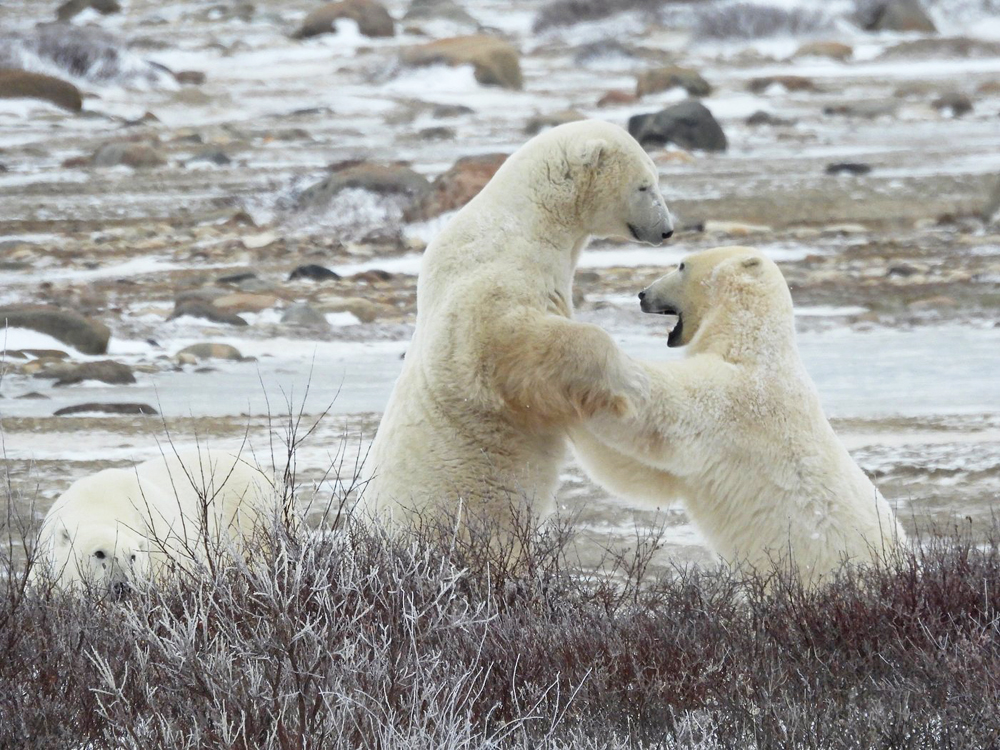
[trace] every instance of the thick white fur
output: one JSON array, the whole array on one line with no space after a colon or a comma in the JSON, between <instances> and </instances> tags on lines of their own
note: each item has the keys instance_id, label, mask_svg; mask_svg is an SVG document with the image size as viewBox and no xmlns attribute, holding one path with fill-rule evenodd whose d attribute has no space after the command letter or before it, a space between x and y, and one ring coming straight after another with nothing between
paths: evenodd
<instances>
[{"instance_id":1,"label":"thick white fur","mask_svg":"<svg viewBox=\"0 0 1000 750\"><path fill-rule=\"evenodd\" d=\"M686 358L677 362L641 364L650 381L650 401L633 417L600 415L572 434L577 455L592 477L612 492L653 502L680 498L713 549L728 562L768 570L773 564L793 562L803 582L811 584L838 568L844 558L869 561L892 550L904 537L890 508L835 435L820 406L818 395L799 357L795 339L791 295L778 267L754 249L735 247L703 251L684 258L683 269L667 275L645 290L644 308L680 310L683 327L679 344L687 344Z\"/></svg>"},{"instance_id":2,"label":"thick white fur","mask_svg":"<svg viewBox=\"0 0 1000 750\"><path fill-rule=\"evenodd\" d=\"M411 522L416 514L458 513L460 506L505 525L512 506L527 498L540 516L550 512L566 447L566 428L598 413L628 414L635 398L644 394L644 377L599 327L572 321L572 274L589 236L629 236L657 244L673 230L669 214L659 192L657 168L641 148L622 128L596 120L562 125L535 137L510 157L480 194L456 214L425 252L419 277L416 329L367 461L372 478L363 496L361 509L400 522Z\"/></svg>"},{"instance_id":3,"label":"thick white fur","mask_svg":"<svg viewBox=\"0 0 1000 750\"><path fill-rule=\"evenodd\" d=\"M36 573L46 572L67 589L85 580L98 585L116 586L138 577L161 576L172 566L204 558L207 549L237 549L258 524L271 522L278 497L273 480L245 456L205 449L186 451L146 461L128 469L107 469L75 481L54 503L41 527Z\"/></svg>"}]
</instances>

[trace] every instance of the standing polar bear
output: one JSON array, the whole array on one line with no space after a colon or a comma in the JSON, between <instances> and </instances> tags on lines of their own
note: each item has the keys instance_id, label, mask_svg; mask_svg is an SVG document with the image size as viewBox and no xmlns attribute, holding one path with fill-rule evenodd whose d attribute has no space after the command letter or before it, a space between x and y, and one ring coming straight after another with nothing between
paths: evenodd
<instances>
[{"instance_id":1,"label":"standing polar bear","mask_svg":"<svg viewBox=\"0 0 1000 750\"><path fill-rule=\"evenodd\" d=\"M419 276L416 329L369 455L371 479L361 501L360 510L398 523L470 512L509 530L512 507L527 499L538 516L550 513L567 445L566 428L586 418L605 413L625 417L645 390L644 375L599 327L572 321L572 279L579 256L591 236L622 236L657 245L672 234L672 220L658 188L658 170L639 144L620 127L600 121L582 121L556 127L532 139L510 157L478 195L460 210L425 251Z\"/></svg>"},{"instance_id":2,"label":"standing polar bear","mask_svg":"<svg viewBox=\"0 0 1000 750\"><path fill-rule=\"evenodd\" d=\"M107 469L75 481L56 501L43 520L33 572L36 580L52 580L67 589L84 582L122 592L135 578L160 577L174 564L184 566L214 550L238 548L260 525L270 523L277 509L279 494L272 479L244 457L226 452L192 450L153 459L127 469Z\"/></svg>"},{"instance_id":3,"label":"standing polar bear","mask_svg":"<svg viewBox=\"0 0 1000 750\"><path fill-rule=\"evenodd\" d=\"M654 502L680 497L712 548L729 562L766 570L776 563L794 563L802 581L810 585L836 569L845 558L868 560L888 554L904 537L893 512L833 432L797 351L791 296L779 268L755 249L729 246L688 255L675 271L663 277L639 294L643 311L678 316L667 346L688 346L685 360L642 365L650 381L650 401L634 416L599 415L573 433L574 447L587 472L612 492Z\"/></svg>"}]
</instances>

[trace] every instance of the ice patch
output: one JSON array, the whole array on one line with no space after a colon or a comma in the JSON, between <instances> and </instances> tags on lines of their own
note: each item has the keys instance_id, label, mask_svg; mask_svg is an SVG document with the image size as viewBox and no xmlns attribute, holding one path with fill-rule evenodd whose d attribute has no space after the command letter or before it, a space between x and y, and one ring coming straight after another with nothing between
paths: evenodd
<instances>
[{"instance_id":1,"label":"ice patch","mask_svg":"<svg viewBox=\"0 0 1000 750\"><path fill-rule=\"evenodd\" d=\"M0 327L0 352L13 351L25 349L49 349L66 351L68 353L77 353L74 348L49 335L28 329Z\"/></svg>"}]
</instances>

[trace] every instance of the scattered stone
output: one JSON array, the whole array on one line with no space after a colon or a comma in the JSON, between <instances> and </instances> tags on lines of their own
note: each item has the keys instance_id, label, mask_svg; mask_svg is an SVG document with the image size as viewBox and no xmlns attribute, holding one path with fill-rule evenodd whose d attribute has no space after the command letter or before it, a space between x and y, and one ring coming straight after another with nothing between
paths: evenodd
<instances>
[{"instance_id":1,"label":"scattered stone","mask_svg":"<svg viewBox=\"0 0 1000 750\"><path fill-rule=\"evenodd\" d=\"M248 249L259 249L267 247L279 241L281 237L275 232L265 232L255 235L246 235L241 238L241 243Z\"/></svg>"},{"instance_id":2,"label":"scattered stone","mask_svg":"<svg viewBox=\"0 0 1000 750\"><path fill-rule=\"evenodd\" d=\"M434 106L431 112L432 117L436 119L446 119L474 114L474 110L468 106L453 104L439 104Z\"/></svg>"},{"instance_id":3,"label":"scattered stone","mask_svg":"<svg viewBox=\"0 0 1000 750\"><path fill-rule=\"evenodd\" d=\"M430 141L454 140L456 136L456 131L452 128L444 126L433 126L421 130L417 133L417 137L421 140Z\"/></svg>"},{"instance_id":4,"label":"scattered stone","mask_svg":"<svg viewBox=\"0 0 1000 750\"><path fill-rule=\"evenodd\" d=\"M256 279L257 275L252 272L241 272L220 277L216 279L217 283L228 284L239 284L242 282L252 279Z\"/></svg>"},{"instance_id":5,"label":"scattered stone","mask_svg":"<svg viewBox=\"0 0 1000 750\"><path fill-rule=\"evenodd\" d=\"M846 162L831 163L826 166L825 173L831 175L847 174L856 176L870 173L872 170L872 166L864 163Z\"/></svg>"},{"instance_id":6,"label":"scattered stone","mask_svg":"<svg viewBox=\"0 0 1000 750\"><path fill-rule=\"evenodd\" d=\"M173 320L180 317L186 316L199 318L222 324L237 326L248 326L247 321L237 315L225 312L206 301L197 299L189 299L177 304L167 320Z\"/></svg>"},{"instance_id":7,"label":"scattered stone","mask_svg":"<svg viewBox=\"0 0 1000 750\"><path fill-rule=\"evenodd\" d=\"M407 220L425 220L464 206L486 185L507 158L507 154L499 153L491 153L460 158L450 169L436 178L422 198L406 215Z\"/></svg>"},{"instance_id":8,"label":"scattered stone","mask_svg":"<svg viewBox=\"0 0 1000 750\"><path fill-rule=\"evenodd\" d=\"M17 399L26 400L50 400L50 397L41 393L34 391L32 391L16 397Z\"/></svg>"},{"instance_id":9,"label":"scattered stone","mask_svg":"<svg viewBox=\"0 0 1000 750\"><path fill-rule=\"evenodd\" d=\"M951 37L949 38L927 38L903 41L885 50L878 58L885 59L978 58L987 58L1000 57L1000 42L966 37Z\"/></svg>"},{"instance_id":10,"label":"scattered stone","mask_svg":"<svg viewBox=\"0 0 1000 750\"><path fill-rule=\"evenodd\" d=\"M384 195L389 194L403 195L416 202L428 189L430 185L426 178L405 166L394 164L361 163L338 169L318 183L304 190L297 200L298 208L321 208L329 204L332 198L343 189L357 188Z\"/></svg>"},{"instance_id":11,"label":"scattered stone","mask_svg":"<svg viewBox=\"0 0 1000 750\"><path fill-rule=\"evenodd\" d=\"M340 2L330 3L310 12L299 29L293 36L299 40L324 34L336 32L336 23L338 19L348 19L354 21L363 35L370 37L391 37L395 35L394 21L384 6L373 0L344 0Z\"/></svg>"},{"instance_id":12,"label":"scattered stone","mask_svg":"<svg viewBox=\"0 0 1000 750\"><path fill-rule=\"evenodd\" d=\"M67 21L74 17L78 14L87 9L92 9L103 15L109 15L117 13L121 11L121 5L115 0L68 0L57 8L56 14L59 21Z\"/></svg>"},{"instance_id":13,"label":"scattered stone","mask_svg":"<svg viewBox=\"0 0 1000 750\"><path fill-rule=\"evenodd\" d=\"M301 303L288 306L281 315L281 323L293 326L312 328L329 328L329 324L324 315L307 304Z\"/></svg>"},{"instance_id":14,"label":"scattered stone","mask_svg":"<svg viewBox=\"0 0 1000 750\"><path fill-rule=\"evenodd\" d=\"M995 96L1000 95L1000 80L994 80L981 83L976 89L976 93L980 95L991 96ZM996 56L1000 57L1000 53Z\"/></svg>"},{"instance_id":15,"label":"scattered stone","mask_svg":"<svg viewBox=\"0 0 1000 750\"><path fill-rule=\"evenodd\" d=\"M932 102L932 106L937 110L943 113L950 112L953 117L959 117L972 111L973 105L969 97L962 93L958 92L946 92Z\"/></svg>"},{"instance_id":16,"label":"scattered stone","mask_svg":"<svg viewBox=\"0 0 1000 750\"><path fill-rule=\"evenodd\" d=\"M232 161L230 157L220 148L209 148L201 151L189 159L187 163L202 161L206 161L221 166L229 165Z\"/></svg>"},{"instance_id":17,"label":"scattered stone","mask_svg":"<svg viewBox=\"0 0 1000 750\"><path fill-rule=\"evenodd\" d=\"M673 149L669 150L662 150L655 152L652 156L653 162L659 165L674 164L688 164L695 163L697 160L690 152L679 149Z\"/></svg>"},{"instance_id":18,"label":"scattered stone","mask_svg":"<svg viewBox=\"0 0 1000 750\"><path fill-rule=\"evenodd\" d=\"M564 110L546 115L537 115L531 118L525 127L524 132L529 135L535 135L545 129L568 123L586 119L585 115L575 110Z\"/></svg>"},{"instance_id":19,"label":"scattered stone","mask_svg":"<svg viewBox=\"0 0 1000 750\"><path fill-rule=\"evenodd\" d=\"M111 330L102 323L81 316L75 312L50 308L30 308L0 308L0 327L25 328L49 335L85 354L106 354Z\"/></svg>"},{"instance_id":20,"label":"scattered stone","mask_svg":"<svg viewBox=\"0 0 1000 750\"><path fill-rule=\"evenodd\" d=\"M111 167L123 165L128 166L134 169L155 167L165 165L166 161L156 148L147 143L136 142L134 143L113 141L101 145L90 159L90 165L97 167Z\"/></svg>"},{"instance_id":21,"label":"scattered stone","mask_svg":"<svg viewBox=\"0 0 1000 750\"><path fill-rule=\"evenodd\" d=\"M403 17L403 21L410 23L420 23L443 20L471 30L477 30L481 27L478 21L460 6L451 0L413 0Z\"/></svg>"},{"instance_id":22,"label":"scattered stone","mask_svg":"<svg viewBox=\"0 0 1000 750\"><path fill-rule=\"evenodd\" d=\"M955 307L959 303L951 297L944 295L939 295L910 302L907 307L912 310L935 310L939 308Z\"/></svg>"},{"instance_id":23,"label":"scattered stone","mask_svg":"<svg viewBox=\"0 0 1000 750\"><path fill-rule=\"evenodd\" d=\"M777 75L773 76L758 77L750 80L747 85L748 90L755 93L763 93L772 86L782 86L785 90L798 92L803 91L814 92L818 90L816 86L812 80L805 77L793 75Z\"/></svg>"},{"instance_id":24,"label":"scattered stone","mask_svg":"<svg viewBox=\"0 0 1000 750\"><path fill-rule=\"evenodd\" d=\"M835 115L868 119L875 119L885 116L895 116L897 106L894 102L882 100L865 101L826 106L822 111L827 115Z\"/></svg>"},{"instance_id":25,"label":"scattered stone","mask_svg":"<svg viewBox=\"0 0 1000 750\"><path fill-rule=\"evenodd\" d=\"M396 310L390 304L378 303L362 298L342 298L334 297L322 300L320 308L323 312L350 312L362 323L370 323L380 317L390 314L395 314Z\"/></svg>"},{"instance_id":26,"label":"scattered stone","mask_svg":"<svg viewBox=\"0 0 1000 750\"><path fill-rule=\"evenodd\" d=\"M602 108L606 107L627 105L632 104L638 101L638 97L635 93L628 91L617 89L606 92L597 102L597 106Z\"/></svg>"},{"instance_id":27,"label":"scattered stone","mask_svg":"<svg viewBox=\"0 0 1000 750\"><path fill-rule=\"evenodd\" d=\"M102 403L92 402L60 408L54 412L54 416L61 416L85 413L119 414L128 415L147 415L154 416L159 414L152 406L141 403Z\"/></svg>"},{"instance_id":28,"label":"scattered stone","mask_svg":"<svg viewBox=\"0 0 1000 750\"><path fill-rule=\"evenodd\" d=\"M499 38L486 35L470 35L443 39L404 49L400 54L400 61L407 66L424 66L438 64L446 64L452 66L472 64L476 81L484 85L493 85L519 91L523 86L523 79L517 50L509 43Z\"/></svg>"},{"instance_id":29,"label":"scattered stone","mask_svg":"<svg viewBox=\"0 0 1000 750\"><path fill-rule=\"evenodd\" d=\"M75 384L89 380L94 380L114 385L132 384L136 382L131 368L126 365L110 360L78 363L68 362L54 362L33 376L37 378L56 379L54 385L58 387Z\"/></svg>"},{"instance_id":30,"label":"scattered stone","mask_svg":"<svg viewBox=\"0 0 1000 750\"><path fill-rule=\"evenodd\" d=\"M51 349L23 349L21 350L7 350L6 356L16 356L20 355L19 358L26 359L27 357L53 359L69 359L69 354L61 350Z\"/></svg>"},{"instance_id":31,"label":"scattered stone","mask_svg":"<svg viewBox=\"0 0 1000 750\"><path fill-rule=\"evenodd\" d=\"M862 27L869 31L890 31L936 33L936 27L918 0L884 0L873 6L867 17L862 19Z\"/></svg>"},{"instance_id":32,"label":"scattered stone","mask_svg":"<svg viewBox=\"0 0 1000 750\"><path fill-rule=\"evenodd\" d=\"M599 40L581 45L575 49L573 61L575 65L587 67L591 66L598 67L609 62L619 63L624 61L631 65L640 62L640 57L635 48L609 37Z\"/></svg>"},{"instance_id":33,"label":"scattered stone","mask_svg":"<svg viewBox=\"0 0 1000 750\"><path fill-rule=\"evenodd\" d=\"M886 269L886 276L897 276L905 278L928 273L931 267L926 264L907 261L894 261L889 264Z\"/></svg>"},{"instance_id":34,"label":"scattered stone","mask_svg":"<svg viewBox=\"0 0 1000 750\"><path fill-rule=\"evenodd\" d=\"M363 282L370 284L378 284L387 282L391 280L393 276L391 273L380 269L372 269L359 272L350 277L352 281Z\"/></svg>"},{"instance_id":35,"label":"scattered stone","mask_svg":"<svg viewBox=\"0 0 1000 750\"><path fill-rule=\"evenodd\" d=\"M74 112L79 112L82 108L82 97L78 88L72 84L52 76L19 70L7 69L0 69L0 98L29 98L47 101L55 105Z\"/></svg>"},{"instance_id":36,"label":"scattered stone","mask_svg":"<svg viewBox=\"0 0 1000 750\"><path fill-rule=\"evenodd\" d=\"M214 307L227 313L258 313L275 306L279 299L273 295L238 292L231 294L226 294L211 301Z\"/></svg>"},{"instance_id":37,"label":"scattered stone","mask_svg":"<svg viewBox=\"0 0 1000 750\"><path fill-rule=\"evenodd\" d=\"M1000 179L997 180L986 202L981 217L986 224L990 224L995 220L1000 219Z\"/></svg>"},{"instance_id":38,"label":"scattered stone","mask_svg":"<svg viewBox=\"0 0 1000 750\"><path fill-rule=\"evenodd\" d=\"M329 269L317 264L307 264L295 268L289 275L288 280L292 281L300 279L308 279L316 281L332 280L341 279L340 275Z\"/></svg>"},{"instance_id":39,"label":"scattered stone","mask_svg":"<svg viewBox=\"0 0 1000 750\"><path fill-rule=\"evenodd\" d=\"M770 226L749 224L737 222L709 220L704 223L703 230L706 234L721 234L742 237L759 234L769 234L774 231Z\"/></svg>"},{"instance_id":40,"label":"scattered stone","mask_svg":"<svg viewBox=\"0 0 1000 750\"><path fill-rule=\"evenodd\" d=\"M192 345L184 348L175 354L175 359L179 357L190 357L197 361L213 359L235 361L243 361L244 358L239 350L235 347L227 344L211 342L206 342Z\"/></svg>"},{"instance_id":41,"label":"scattered stone","mask_svg":"<svg viewBox=\"0 0 1000 750\"><path fill-rule=\"evenodd\" d=\"M869 230L866 226L859 224L843 223L845 224L835 224L826 226L822 228L821 233L824 236L833 236L856 235L867 234Z\"/></svg>"},{"instance_id":42,"label":"scattered stone","mask_svg":"<svg viewBox=\"0 0 1000 750\"><path fill-rule=\"evenodd\" d=\"M690 99L667 108L657 113L642 114L631 117L628 122L628 132L645 147L662 147L670 142L687 150L725 151L728 145L726 137L721 127L707 107L697 100Z\"/></svg>"},{"instance_id":43,"label":"scattered stone","mask_svg":"<svg viewBox=\"0 0 1000 750\"><path fill-rule=\"evenodd\" d=\"M800 46L793 56L794 58L807 57L821 57L841 61L845 61L849 59L853 56L853 48L849 45L843 43L830 41L818 41L806 43Z\"/></svg>"},{"instance_id":44,"label":"scattered stone","mask_svg":"<svg viewBox=\"0 0 1000 750\"><path fill-rule=\"evenodd\" d=\"M641 72L637 78L636 95L640 97L668 90L677 87L685 89L689 95L699 97L710 96L712 89L710 85L696 70L678 66L669 66Z\"/></svg>"},{"instance_id":45,"label":"scattered stone","mask_svg":"<svg viewBox=\"0 0 1000 750\"><path fill-rule=\"evenodd\" d=\"M763 110L758 110L749 116L746 121L747 125L755 127L760 126L785 126L794 124L794 120L780 118Z\"/></svg>"},{"instance_id":46,"label":"scattered stone","mask_svg":"<svg viewBox=\"0 0 1000 750\"><path fill-rule=\"evenodd\" d=\"M179 71L174 73L174 78L178 83L190 85L203 85L206 81L206 73L199 71L188 70L186 71Z\"/></svg>"}]
</instances>

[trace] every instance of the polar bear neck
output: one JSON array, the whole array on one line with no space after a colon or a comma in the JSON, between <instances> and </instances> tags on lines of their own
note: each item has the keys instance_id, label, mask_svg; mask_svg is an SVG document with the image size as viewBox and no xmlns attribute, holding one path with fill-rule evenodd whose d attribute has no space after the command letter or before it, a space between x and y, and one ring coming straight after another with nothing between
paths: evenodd
<instances>
[{"instance_id":1,"label":"polar bear neck","mask_svg":"<svg viewBox=\"0 0 1000 750\"><path fill-rule=\"evenodd\" d=\"M764 298L752 306L729 304L714 308L701 322L698 330L688 347L690 355L702 353L714 353L726 361L735 364L768 367L786 367L794 360L798 360L794 321L790 306L786 310L784 304L776 305Z\"/></svg>"}]
</instances>

